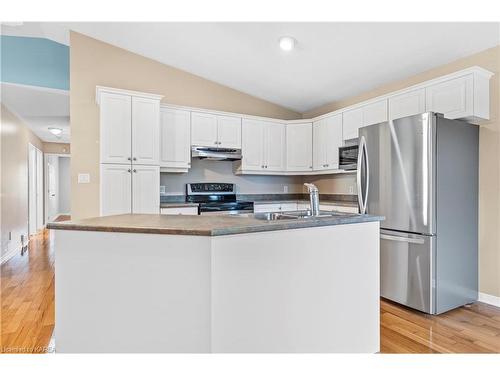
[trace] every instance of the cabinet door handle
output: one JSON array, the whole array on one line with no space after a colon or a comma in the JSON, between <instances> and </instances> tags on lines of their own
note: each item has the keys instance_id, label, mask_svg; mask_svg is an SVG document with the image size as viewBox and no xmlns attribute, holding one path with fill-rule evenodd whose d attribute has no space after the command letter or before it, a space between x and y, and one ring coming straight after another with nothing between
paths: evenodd
<instances>
[{"instance_id":1,"label":"cabinet door handle","mask_svg":"<svg viewBox=\"0 0 500 375\"><path fill-rule=\"evenodd\" d=\"M137 170L135 169L132 170L134 171L132 172L137 173Z\"/></svg>"},{"instance_id":2,"label":"cabinet door handle","mask_svg":"<svg viewBox=\"0 0 500 375\"><path fill-rule=\"evenodd\" d=\"M216 141L213 143L216 145L219 143Z\"/></svg>"},{"instance_id":3,"label":"cabinet door handle","mask_svg":"<svg viewBox=\"0 0 500 375\"><path fill-rule=\"evenodd\" d=\"M128 169L128 173L132 172L131 171L131 169Z\"/></svg>"},{"instance_id":4,"label":"cabinet door handle","mask_svg":"<svg viewBox=\"0 0 500 375\"><path fill-rule=\"evenodd\" d=\"M135 157L133 157L133 161L137 161L137 158Z\"/></svg>"},{"instance_id":5,"label":"cabinet door handle","mask_svg":"<svg viewBox=\"0 0 500 375\"><path fill-rule=\"evenodd\" d=\"M128 157L127 160L130 161L131 161L131 157Z\"/></svg>"}]
</instances>

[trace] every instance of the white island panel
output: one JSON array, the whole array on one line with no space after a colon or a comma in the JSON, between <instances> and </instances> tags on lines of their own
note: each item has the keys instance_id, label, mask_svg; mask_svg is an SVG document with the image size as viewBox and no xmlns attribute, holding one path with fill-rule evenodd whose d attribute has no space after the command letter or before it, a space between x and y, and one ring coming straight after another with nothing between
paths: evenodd
<instances>
[{"instance_id":1,"label":"white island panel","mask_svg":"<svg viewBox=\"0 0 500 375\"><path fill-rule=\"evenodd\" d=\"M319 352L340 353L373 353L379 351L379 222L355 224L228 236L214 238L212 248L212 352Z\"/></svg>"},{"instance_id":2,"label":"white island panel","mask_svg":"<svg viewBox=\"0 0 500 375\"><path fill-rule=\"evenodd\" d=\"M193 236L79 231L55 231L56 266L56 290L55 294L56 316L55 332L56 352L182 352L193 353L210 351L210 237Z\"/></svg>"}]
</instances>

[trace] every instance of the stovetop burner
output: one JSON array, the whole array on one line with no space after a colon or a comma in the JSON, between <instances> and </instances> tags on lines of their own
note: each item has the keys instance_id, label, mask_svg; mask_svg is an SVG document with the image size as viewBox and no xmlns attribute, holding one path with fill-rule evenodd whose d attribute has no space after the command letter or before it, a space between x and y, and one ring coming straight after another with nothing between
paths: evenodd
<instances>
[{"instance_id":1,"label":"stovetop burner","mask_svg":"<svg viewBox=\"0 0 500 375\"><path fill-rule=\"evenodd\" d=\"M217 213L218 212L222 214L227 213L253 212L253 202L241 201L237 201L236 194L235 185L230 183L191 183L186 185L186 202L199 203L199 208L200 214L213 213Z\"/></svg>"}]
</instances>

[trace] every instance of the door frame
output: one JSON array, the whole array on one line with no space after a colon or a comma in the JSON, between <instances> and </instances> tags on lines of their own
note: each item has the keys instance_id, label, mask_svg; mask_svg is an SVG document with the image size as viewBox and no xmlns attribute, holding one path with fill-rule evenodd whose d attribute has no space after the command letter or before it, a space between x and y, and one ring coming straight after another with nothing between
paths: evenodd
<instances>
[{"instance_id":1,"label":"door frame","mask_svg":"<svg viewBox=\"0 0 500 375\"><path fill-rule=\"evenodd\" d=\"M44 227L43 213L44 209L43 178L44 173L43 156L44 156L43 151L30 142L29 141L27 150L28 154L27 160L28 190L28 237L36 233ZM31 151L35 152L34 165L32 165L31 155ZM34 178L35 191L33 191L31 181L32 178ZM32 231L33 221L35 221L34 231ZM40 214L40 210L42 215L42 219L39 223ZM34 211L34 216L32 219L33 212ZM34 207L32 204L34 200Z\"/></svg>"},{"instance_id":2,"label":"door frame","mask_svg":"<svg viewBox=\"0 0 500 375\"><path fill-rule=\"evenodd\" d=\"M44 156L44 176L43 181L44 179L43 185L44 185L43 189L44 193L44 224L45 226L48 222L48 214L49 210L48 203L49 205L48 194L48 157L51 156L64 157L71 158L71 154L53 153L45 153ZM59 180L59 176L58 174L58 178Z\"/></svg>"}]
</instances>

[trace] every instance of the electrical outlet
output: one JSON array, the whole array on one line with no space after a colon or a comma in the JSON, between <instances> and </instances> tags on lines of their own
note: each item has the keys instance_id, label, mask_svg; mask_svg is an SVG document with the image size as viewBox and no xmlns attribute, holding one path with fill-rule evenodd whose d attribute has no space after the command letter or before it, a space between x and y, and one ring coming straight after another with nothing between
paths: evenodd
<instances>
[{"instance_id":1,"label":"electrical outlet","mask_svg":"<svg viewBox=\"0 0 500 375\"><path fill-rule=\"evenodd\" d=\"M354 186L350 185L352 186L349 186L349 194L354 194Z\"/></svg>"},{"instance_id":2,"label":"electrical outlet","mask_svg":"<svg viewBox=\"0 0 500 375\"><path fill-rule=\"evenodd\" d=\"M288 185L284 185L283 187L283 191L284 193L288 193Z\"/></svg>"}]
</instances>

